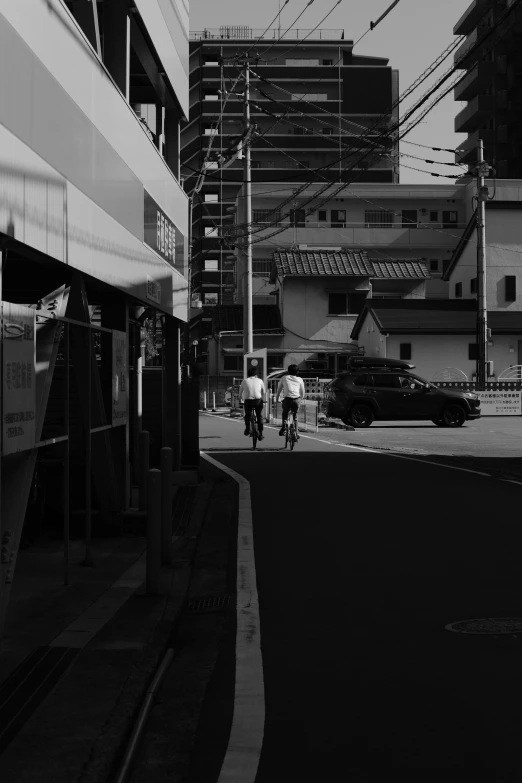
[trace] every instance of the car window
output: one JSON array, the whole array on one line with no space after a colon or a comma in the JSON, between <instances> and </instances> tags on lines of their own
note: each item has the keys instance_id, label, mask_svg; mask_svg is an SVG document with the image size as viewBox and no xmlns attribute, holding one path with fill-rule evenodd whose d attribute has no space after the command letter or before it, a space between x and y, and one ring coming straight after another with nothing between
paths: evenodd
<instances>
[{"instance_id":1,"label":"car window","mask_svg":"<svg viewBox=\"0 0 522 783\"><path fill-rule=\"evenodd\" d=\"M360 375L356 376L353 382L354 386L363 386L368 384L369 375Z\"/></svg>"},{"instance_id":2,"label":"car window","mask_svg":"<svg viewBox=\"0 0 522 783\"><path fill-rule=\"evenodd\" d=\"M399 380L401 388L416 389L421 389L426 385L414 377L410 376L400 376L400 380Z\"/></svg>"},{"instance_id":3,"label":"car window","mask_svg":"<svg viewBox=\"0 0 522 783\"><path fill-rule=\"evenodd\" d=\"M399 384L398 381L398 376L393 374L386 374L377 374L373 375L373 381L371 385L378 388L397 388Z\"/></svg>"}]
</instances>

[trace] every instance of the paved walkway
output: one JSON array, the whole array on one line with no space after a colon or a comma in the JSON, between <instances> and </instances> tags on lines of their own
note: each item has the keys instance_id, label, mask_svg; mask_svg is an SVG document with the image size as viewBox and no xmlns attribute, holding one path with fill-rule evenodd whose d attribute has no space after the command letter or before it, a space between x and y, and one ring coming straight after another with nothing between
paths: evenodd
<instances>
[{"instance_id":1,"label":"paved walkway","mask_svg":"<svg viewBox=\"0 0 522 783\"><path fill-rule=\"evenodd\" d=\"M466 618L519 617L522 529L514 512L522 501L522 486L472 473L323 442L322 434L302 437L293 453L283 451L276 430L266 429L266 439L254 453L237 420L201 416L201 446L216 459L248 479L251 488L266 709L266 719L256 783L381 780L398 771L402 781L460 783L464 780L502 782L522 780L522 717L518 706L522 697L521 636L517 634L492 636L451 633L444 626ZM210 780L200 768L197 782ZM206 745L200 736L199 750Z\"/></svg>"}]
</instances>

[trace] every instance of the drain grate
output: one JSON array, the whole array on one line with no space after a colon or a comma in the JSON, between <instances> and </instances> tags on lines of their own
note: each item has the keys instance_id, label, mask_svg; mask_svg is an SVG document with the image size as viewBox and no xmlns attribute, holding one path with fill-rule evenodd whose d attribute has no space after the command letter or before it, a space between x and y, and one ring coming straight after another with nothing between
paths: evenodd
<instances>
[{"instance_id":1,"label":"drain grate","mask_svg":"<svg viewBox=\"0 0 522 783\"><path fill-rule=\"evenodd\" d=\"M522 633L522 618L487 618L473 619L451 623L445 626L446 630L459 633L479 635L502 635L507 634L514 635Z\"/></svg>"},{"instance_id":2,"label":"drain grate","mask_svg":"<svg viewBox=\"0 0 522 783\"><path fill-rule=\"evenodd\" d=\"M193 599L188 603L188 612L195 613L199 613L217 611L227 608L230 601L230 595L222 595L220 596L204 597Z\"/></svg>"}]
</instances>

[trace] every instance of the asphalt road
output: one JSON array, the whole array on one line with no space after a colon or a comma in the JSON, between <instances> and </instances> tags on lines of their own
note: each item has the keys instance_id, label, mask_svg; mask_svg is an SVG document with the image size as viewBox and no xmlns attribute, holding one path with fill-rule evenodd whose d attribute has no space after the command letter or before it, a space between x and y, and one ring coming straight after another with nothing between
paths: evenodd
<instances>
[{"instance_id":1,"label":"asphalt road","mask_svg":"<svg viewBox=\"0 0 522 783\"><path fill-rule=\"evenodd\" d=\"M400 781L460 783L464 781L511 782L522 780L520 740L522 733L522 636L510 635L488 636L453 633L445 629L447 623L474 618L521 616L522 528L520 521L522 486L417 460L346 447L341 443L363 439L367 445L397 444L394 448L441 449L446 438L484 458L488 456L488 419L454 432L431 427L400 427L380 426L360 434L333 430L302 438L293 453L283 451L276 430L266 428L267 438L254 453L237 420L201 416L201 448L249 480L251 488L266 709L265 730L256 783L382 780L393 772L401 772ZM490 424L498 444L512 443L511 420L505 430ZM204 732L199 738L198 783L217 779L206 775L200 759L206 745ZM208 700L230 701L234 694L210 688ZM206 703L207 710L219 713L219 705ZM212 744L212 730L207 721L208 745Z\"/></svg>"}]
</instances>

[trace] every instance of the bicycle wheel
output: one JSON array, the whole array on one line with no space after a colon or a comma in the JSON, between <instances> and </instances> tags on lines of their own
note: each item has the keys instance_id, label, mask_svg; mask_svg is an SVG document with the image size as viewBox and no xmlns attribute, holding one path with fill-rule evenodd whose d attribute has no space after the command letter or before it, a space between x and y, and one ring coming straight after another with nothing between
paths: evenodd
<instances>
[{"instance_id":1,"label":"bicycle wheel","mask_svg":"<svg viewBox=\"0 0 522 783\"><path fill-rule=\"evenodd\" d=\"M295 419L293 416L292 419L290 427L290 449L293 450L296 442L296 428Z\"/></svg>"},{"instance_id":2,"label":"bicycle wheel","mask_svg":"<svg viewBox=\"0 0 522 783\"><path fill-rule=\"evenodd\" d=\"M256 446L258 438L257 419L254 411L252 411L251 417L251 421L250 425L253 444L253 449L256 449Z\"/></svg>"},{"instance_id":3,"label":"bicycle wheel","mask_svg":"<svg viewBox=\"0 0 522 783\"><path fill-rule=\"evenodd\" d=\"M289 425L288 418L284 425L285 427L285 443L284 445L285 449L287 448L289 440Z\"/></svg>"}]
</instances>

